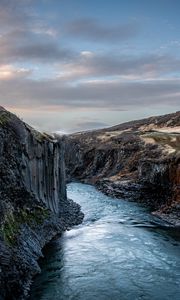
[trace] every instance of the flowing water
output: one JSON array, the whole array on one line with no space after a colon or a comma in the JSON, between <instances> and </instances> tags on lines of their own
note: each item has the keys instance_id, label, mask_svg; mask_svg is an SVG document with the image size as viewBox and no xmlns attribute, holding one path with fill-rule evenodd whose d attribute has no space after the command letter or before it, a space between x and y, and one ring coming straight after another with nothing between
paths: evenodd
<instances>
[{"instance_id":1,"label":"flowing water","mask_svg":"<svg viewBox=\"0 0 180 300\"><path fill-rule=\"evenodd\" d=\"M42 273L36 277L32 288L31 299L36 300L133 300L139 299L144 300L180 300L180 245L178 233L163 228L157 219L150 215L146 209L136 203L132 203L122 200L113 199L104 195L91 186L79 183L72 183L68 185L68 197L72 199L80 204L85 215L83 223L66 232L58 239L52 242L45 250L45 257L41 262Z\"/></svg>"}]
</instances>

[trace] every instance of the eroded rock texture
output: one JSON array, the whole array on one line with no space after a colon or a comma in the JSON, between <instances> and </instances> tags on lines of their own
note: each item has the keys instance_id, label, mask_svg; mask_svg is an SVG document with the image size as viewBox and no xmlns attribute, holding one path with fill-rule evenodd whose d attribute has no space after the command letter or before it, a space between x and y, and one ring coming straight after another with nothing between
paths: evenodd
<instances>
[{"instance_id":1,"label":"eroded rock texture","mask_svg":"<svg viewBox=\"0 0 180 300\"><path fill-rule=\"evenodd\" d=\"M23 188L29 193L34 195L37 200L44 203L46 207L51 209L53 212L58 213L60 208L60 201L66 199L64 163L63 159L64 155L63 144L50 136L37 132L28 126L13 115L5 111L1 111L0 119L1 125L0 129L1 157L1 178L2 184L6 184L6 176L7 178L7 183L12 190L12 185L13 183L13 189Z\"/></svg>"},{"instance_id":2,"label":"eroded rock texture","mask_svg":"<svg viewBox=\"0 0 180 300\"><path fill-rule=\"evenodd\" d=\"M68 180L79 180L90 183L95 185L104 192L115 197L122 197L134 201L142 202L149 207L159 215L176 225L180 224L180 112L177 113L130 122L104 129L73 134L66 137L66 156L67 174Z\"/></svg>"},{"instance_id":3,"label":"eroded rock texture","mask_svg":"<svg viewBox=\"0 0 180 300\"><path fill-rule=\"evenodd\" d=\"M66 198L64 155L64 148L63 141L57 141L55 137L40 133L34 130L15 116L0 107L0 299L23 299L27 296L30 283L33 276L40 271L37 261L42 254L41 250L45 244L68 227L81 222L83 217L79 206Z\"/></svg>"}]
</instances>

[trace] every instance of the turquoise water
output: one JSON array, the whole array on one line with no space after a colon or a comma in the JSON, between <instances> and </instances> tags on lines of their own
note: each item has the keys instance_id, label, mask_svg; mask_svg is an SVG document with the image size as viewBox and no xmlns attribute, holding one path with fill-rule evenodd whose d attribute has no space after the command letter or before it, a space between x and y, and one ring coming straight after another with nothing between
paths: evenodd
<instances>
[{"instance_id":1,"label":"turquoise water","mask_svg":"<svg viewBox=\"0 0 180 300\"><path fill-rule=\"evenodd\" d=\"M157 219L150 215L146 209L135 203L109 198L91 186L79 183L72 183L68 185L68 197L72 199L80 204L85 215L83 223L66 232L58 239L52 242L45 250L45 258L41 260L42 273L36 277L32 287L31 296L31 300L101 300L179 300L180 298L180 244L177 232L168 230L163 228Z\"/></svg>"}]
</instances>

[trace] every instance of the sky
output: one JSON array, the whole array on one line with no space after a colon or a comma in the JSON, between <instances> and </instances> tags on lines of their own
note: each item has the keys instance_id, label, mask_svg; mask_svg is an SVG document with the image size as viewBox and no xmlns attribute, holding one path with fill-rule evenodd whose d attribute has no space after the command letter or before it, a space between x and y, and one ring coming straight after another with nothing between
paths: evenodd
<instances>
[{"instance_id":1,"label":"sky","mask_svg":"<svg viewBox=\"0 0 180 300\"><path fill-rule=\"evenodd\" d=\"M138 119L154 115L160 115L180 110L180 0L55 0L0 0L0 105L15 113L27 123L42 131L67 133L110 126L134 119Z\"/></svg>"}]
</instances>

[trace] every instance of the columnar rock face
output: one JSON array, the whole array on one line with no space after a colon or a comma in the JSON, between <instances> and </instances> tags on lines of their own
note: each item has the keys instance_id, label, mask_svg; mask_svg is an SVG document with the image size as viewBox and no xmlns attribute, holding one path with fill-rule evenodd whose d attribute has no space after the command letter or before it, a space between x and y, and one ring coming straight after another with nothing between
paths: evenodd
<instances>
[{"instance_id":1,"label":"columnar rock face","mask_svg":"<svg viewBox=\"0 0 180 300\"><path fill-rule=\"evenodd\" d=\"M32 195L41 203L43 202L47 208L51 209L52 212L58 214L60 210L60 205L66 198L65 178L64 155L64 147L62 142L60 142L53 137L46 134L39 133L21 121L14 115L6 111L1 109L0 114L0 126L1 162L1 181L9 174L12 178L12 181L7 184L13 183L27 192ZM15 164L17 168L12 168L11 163Z\"/></svg>"},{"instance_id":2,"label":"columnar rock face","mask_svg":"<svg viewBox=\"0 0 180 300\"><path fill-rule=\"evenodd\" d=\"M51 136L37 132L14 115L0 107L0 299L15 300L25 299L28 294L29 285L33 276L40 271L37 261L42 254L41 250L45 244L55 236L71 226L80 223L83 218L79 205L67 199L66 194L64 157L64 144L63 139L56 140L56 137Z\"/></svg>"},{"instance_id":3,"label":"columnar rock face","mask_svg":"<svg viewBox=\"0 0 180 300\"><path fill-rule=\"evenodd\" d=\"M125 123L109 128L99 130L77 133L67 136L65 144L66 152L65 158L67 169L67 180L79 180L96 185L100 189L109 195L122 198L121 197L134 201L142 202L164 218L176 224L180 224L179 220L180 216L180 111L176 113L157 117L152 117L147 119Z\"/></svg>"},{"instance_id":4,"label":"columnar rock face","mask_svg":"<svg viewBox=\"0 0 180 300\"><path fill-rule=\"evenodd\" d=\"M27 190L31 193L33 193L38 200L43 202L46 206L54 212L58 214L60 210L60 203L66 199L65 180L65 176L64 163L63 159L64 155L63 144L60 143L53 139L41 136L38 138L32 134L30 129L24 141L24 150L22 153L22 172L23 182Z\"/></svg>"}]
</instances>

